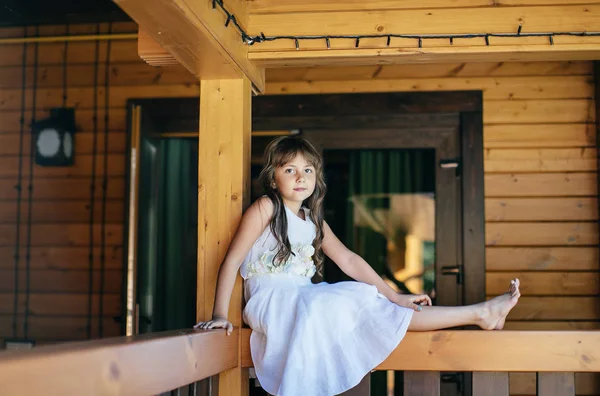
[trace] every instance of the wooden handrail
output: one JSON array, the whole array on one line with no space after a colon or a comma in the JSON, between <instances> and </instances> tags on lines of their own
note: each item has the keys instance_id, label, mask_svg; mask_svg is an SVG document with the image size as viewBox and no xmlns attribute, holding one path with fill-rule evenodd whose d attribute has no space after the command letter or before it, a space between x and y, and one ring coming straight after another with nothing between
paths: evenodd
<instances>
[{"instance_id":1,"label":"wooden handrail","mask_svg":"<svg viewBox=\"0 0 600 396\"><path fill-rule=\"evenodd\" d=\"M239 329L235 329L231 336L226 336L224 330L195 331L185 330L40 347L27 351L9 351L0 353L0 394L97 394L150 395L172 390L214 375L237 366L238 356ZM600 331L440 331L436 332L408 333L399 346L377 369L390 370L438 372L443 371L493 372L600 372ZM252 367L249 342L250 329L241 329L242 367Z\"/></svg>"},{"instance_id":2,"label":"wooden handrail","mask_svg":"<svg viewBox=\"0 0 600 396\"><path fill-rule=\"evenodd\" d=\"M409 332L394 352L379 366L377 370L427 371L512 372L600 372L600 331L438 331L436 332ZM242 367L253 367L249 344L250 329L242 329Z\"/></svg>"},{"instance_id":3,"label":"wooden handrail","mask_svg":"<svg viewBox=\"0 0 600 396\"><path fill-rule=\"evenodd\" d=\"M238 362L238 329L228 336L221 330L198 331L182 330L127 337L122 337L41 347L26 351L8 351L0 353L0 395L62 394L67 395L151 395L171 390L201 380L237 366Z\"/></svg>"}]
</instances>

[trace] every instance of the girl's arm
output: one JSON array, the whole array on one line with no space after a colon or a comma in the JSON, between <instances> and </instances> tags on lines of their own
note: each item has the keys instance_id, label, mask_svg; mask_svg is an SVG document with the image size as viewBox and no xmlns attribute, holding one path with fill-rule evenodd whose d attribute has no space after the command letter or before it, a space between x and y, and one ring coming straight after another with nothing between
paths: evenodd
<instances>
[{"instance_id":1,"label":"girl's arm","mask_svg":"<svg viewBox=\"0 0 600 396\"><path fill-rule=\"evenodd\" d=\"M254 243L260 236L264 230L268 225L273 213L273 206L271 201L266 197L262 197L249 207L244 214L236 231L219 271L218 275L213 313L211 321L197 323L196 328L219 328L226 327L230 334L232 327L227 320L230 301L231 296L239 268Z\"/></svg>"},{"instance_id":2,"label":"girl's arm","mask_svg":"<svg viewBox=\"0 0 600 396\"><path fill-rule=\"evenodd\" d=\"M346 247L336 236L332 231L327 223L324 220L324 236L322 246L324 253L334 261L345 274L358 281L376 286L379 292L391 301L400 305L420 310L419 304L424 303L431 306L431 301L429 297L425 295L402 295L393 290L373 269L363 258Z\"/></svg>"}]
</instances>

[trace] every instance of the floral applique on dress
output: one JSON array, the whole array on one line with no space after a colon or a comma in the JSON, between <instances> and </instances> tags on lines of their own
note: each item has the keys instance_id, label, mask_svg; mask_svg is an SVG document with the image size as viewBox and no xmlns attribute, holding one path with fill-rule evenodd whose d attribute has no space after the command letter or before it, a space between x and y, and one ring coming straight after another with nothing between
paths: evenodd
<instances>
[{"instance_id":1,"label":"floral applique on dress","mask_svg":"<svg viewBox=\"0 0 600 396\"><path fill-rule=\"evenodd\" d=\"M291 245L292 253L286 262L278 265L274 264L276 250L268 250L263 253L258 260L247 264L247 278L255 275L274 274L279 274L283 273L304 276L311 278L315 274L316 270L312 257L315 251L313 245L308 244L304 245Z\"/></svg>"}]
</instances>

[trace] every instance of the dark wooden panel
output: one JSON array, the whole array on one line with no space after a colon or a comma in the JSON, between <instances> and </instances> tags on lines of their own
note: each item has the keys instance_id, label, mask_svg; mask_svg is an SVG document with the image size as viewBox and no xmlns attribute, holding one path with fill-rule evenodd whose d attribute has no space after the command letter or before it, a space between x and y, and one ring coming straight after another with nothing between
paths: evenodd
<instances>
[{"instance_id":1,"label":"dark wooden panel","mask_svg":"<svg viewBox=\"0 0 600 396\"><path fill-rule=\"evenodd\" d=\"M458 126L458 115L455 113L415 113L411 114L389 114L367 115L354 114L340 115L296 116L261 117L253 115L252 124L253 131L267 130L290 129L366 129L371 128L376 124L378 128L427 128L433 125L444 128L449 127L449 128ZM190 118L190 122L195 123L189 126L192 127L198 123L197 119ZM254 99L255 103L261 97ZM259 102L256 106L261 106ZM172 127L167 129L176 129Z\"/></svg>"},{"instance_id":2,"label":"dark wooden panel","mask_svg":"<svg viewBox=\"0 0 600 396\"><path fill-rule=\"evenodd\" d=\"M464 289L464 304L474 304L481 301L485 298L485 266L481 264L485 261L485 209L483 188L484 184L483 157L483 129L481 112L461 113L462 165L461 175L462 181L463 232L464 254L463 260L464 270L464 284L469 286Z\"/></svg>"},{"instance_id":3,"label":"dark wooden panel","mask_svg":"<svg viewBox=\"0 0 600 396\"><path fill-rule=\"evenodd\" d=\"M481 92L473 91L458 91L456 92L437 92L433 95L427 92L401 93L394 92L386 93L344 94L318 95L294 95L290 96L268 95L262 96L260 102L253 106L253 117L290 117L340 115L374 115L383 114L447 112L476 111L482 109L482 99Z\"/></svg>"},{"instance_id":4,"label":"dark wooden panel","mask_svg":"<svg viewBox=\"0 0 600 396\"><path fill-rule=\"evenodd\" d=\"M510 387L511 395L536 395L537 381L537 373L513 372L515 373L510 373ZM597 396L600 392L600 373L575 373L575 386L577 395L586 396Z\"/></svg>"},{"instance_id":5,"label":"dark wooden panel","mask_svg":"<svg viewBox=\"0 0 600 396\"><path fill-rule=\"evenodd\" d=\"M95 127L94 122L94 115L98 116L96 127L99 132L105 130L104 110L99 109L97 113L89 109L77 109L75 113L76 125L79 131L93 132ZM21 120L21 110L13 111L0 111L0 133L8 132L17 133L21 130L20 118ZM126 131L126 112L124 108L111 108L109 112L108 127L109 131ZM25 122L24 133L29 133L33 114L30 110L26 110L23 115ZM50 114L49 109L37 108L35 114L35 119L39 120L47 118Z\"/></svg>"},{"instance_id":6,"label":"dark wooden panel","mask_svg":"<svg viewBox=\"0 0 600 396\"><path fill-rule=\"evenodd\" d=\"M87 224L32 224L31 229L30 242L32 246L88 246L90 243L90 226ZM104 227L105 245L122 245L124 240L123 237L124 226L121 224L106 224ZM16 241L17 229L16 225L0 225L0 246L14 246ZM99 246L101 242L101 238L102 228L100 224L94 224L92 228L94 239L93 237L92 246ZM28 228L29 227L20 227L20 238L21 243L26 243L27 238Z\"/></svg>"},{"instance_id":7,"label":"dark wooden panel","mask_svg":"<svg viewBox=\"0 0 600 396\"><path fill-rule=\"evenodd\" d=\"M31 270L28 275L26 271L20 270L18 276L18 290L22 292L26 290L26 283L27 275L29 278L29 290L38 293L87 293L89 290L90 274L92 282L92 289L94 293L121 293L123 286L123 272L119 270L106 270L103 272L96 270L91 272L84 270L73 270L69 271L59 270ZM15 270L0 270L0 293L15 292Z\"/></svg>"},{"instance_id":8,"label":"dark wooden panel","mask_svg":"<svg viewBox=\"0 0 600 396\"><path fill-rule=\"evenodd\" d=\"M91 200L31 201L31 223L84 223L90 221ZM103 222L108 223L122 223L125 219L125 204L123 200L109 200L104 203L101 198L95 200L93 207L93 221L99 223ZM12 201L0 201L0 224L15 224L17 221L17 203L15 199ZM28 200L22 200L20 206L20 221L24 223L28 221L29 208L29 204Z\"/></svg>"},{"instance_id":9,"label":"dark wooden panel","mask_svg":"<svg viewBox=\"0 0 600 396\"><path fill-rule=\"evenodd\" d=\"M29 250L30 257L29 268L41 270L89 270L89 264L90 248L87 246L83 247L67 246L49 246L45 247L31 247ZM104 246L104 263L102 263L101 251L101 247L92 247L91 252L93 260L93 268L98 271L103 265L106 270L118 270L123 268L125 260L123 246ZM5 258L0 261L0 269L14 269L14 262L15 246L0 246L0 257ZM25 247L21 247L19 250L20 259L18 264L20 270L24 270L26 265L26 256L27 252Z\"/></svg>"},{"instance_id":10,"label":"dark wooden panel","mask_svg":"<svg viewBox=\"0 0 600 396\"><path fill-rule=\"evenodd\" d=\"M35 176L53 177L73 177L90 176L94 173L96 177L106 174L112 177L125 175L126 157L122 154L109 154L106 156L103 154L92 155L90 154L84 155L75 154L73 166L65 167L47 167L39 166L34 163L32 168L30 164L31 160L29 156L0 156L0 178L18 178L20 172L23 178L30 175L30 168Z\"/></svg>"},{"instance_id":11,"label":"dark wooden panel","mask_svg":"<svg viewBox=\"0 0 600 396\"><path fill-rule=\"evenodd\" d=\"M440 396L440 373L432 371L406 371L404 374L404 396Z\"/></svg>"},{"instance_id":12,"label":"dark wooden panel","mask_svg":"<svg viewBox=\"0 0 600 396\"><path fill-rule=\"evenodd\" d=\"M87 328L89 319L91 319L91 337L96 338L100 337L100 331L103 337L115 337L121 335L121 325L115 318L103 316L101 322L97 315L90 318L86 316L28 316L28 328L27 337L36 340L36 345L41 342L54 341L67 341L84 340L88 339L88 335ZM13 315L0 315L0 338L5 337L24 337L24 315L16 315L16 335L13 331Z\"/></svg>"},{"instance_id":13,"label":"dark wooden panel","mask_svg":"<svg viewBox=\"0 0 600 396\"><path fill-rule=\"evenodd\" d=\"M197 84L197 78L190 73L181 65L176 65L165 67L152 67L140 59L138 62L115 64L109 65L109 78L110 86L130 86L132 91L137 86L155 86L160 91L160 85ZM89 64L69 64L66 69L67 87L94 87L95 72L98 79L96 83L101 87L105 86L106 67L104 62L96 67L93 63ZM37 89L58 87L62 89L64 65L41 65L37 71ZM11 88L22 88L23 66L9 66L0 69L0 89ZM26 84L28 88L33 86L35 70L33 66L26 66Z\"/></svg>"},{"instance_id":14,"label":"dark wooden panel","mask_svg":"<svg viewBox=\"0 0 600 396\"><path fill-rule=\"evenodd\" d=\"M105 132L98 132L96 136L93 132L87 131L78 132L75 137L75 148L76 156L94 153L94 143L95 145L95 152L99 154L106 152L113 154L118 153L125 153L126 147L126 134L122 131L108 131L108 138L106 141L107 145L105 151ZM27 155L30 151L31 135L28 128L23 135L23 139L21 143L21 136L19 132L14 132L0 133L0 155L18 155L20 147L22 143L22 153Z\"/></svg>"},{"instance_id":15,"label":"dark wooden panel","mask_svg":"<svg viewBox=\"0 0 600 396\"><path fill-rule=\"evenodd\" d=\"M356 129L334 130L318 130L312 129L304 131L311 141L319 147L327 149L386 149L395 148L399 149L422 148L436 148L456 135L456 128L398 129L372 129L364 130Z\"/></svg>"},{"instance_id":16,"label":"dark wooden panel","mask_svg":"<svg viewBox=\"0 0 600 396\"><path fill-rule=\"evenodd\" d=\"M505 372L472 372L473 380L473 395L480 396L509 396L509 373Z\"/></svg>"},{"instance_id":17,"label":"dark wooden panel","mask_svg":"<svg viewBox=\"0 0 600 396\"><path fill-rule=\"evenodd\" d=\"M87 294L69 294L47 293L32 293L28 296L29 312L30 317L37 316L50 316L54 315L73 316L87 315L89 312L89 300L90 296ZM121 314L121 307L122 303L120 294L104 294L102 299L103 303L103 316L113 317ZM0 314L14 314L14 293L0 293ZM99 304L100 300L99 294L91 294L91 311L93 315L98 315L100 310ZM24 314L26 305L26 295L21 293L18 295L17 308L17 313Z\"/></svg>"},{"instance_id":18,"label":"dark wooden panel","mask_svg":"<svg viewBox=\"0 0 600 396\"><path fill-rule=\"evenodd\" d=\"M61 200L78 199L90 199L91 193L91 177L65 178L33 177L33 199ZM107 177L106 199L123 199L125 195L125 177ZM0 179L0 200L14 200L18 199L18 178ZM100 200L104 194L100 186L102 186L102 178L98 177L96 181L96 186L98 186L94 191L95 199ZM22 187L21 200L28 199L29 195L28 188ZM23 180L23 187L27 184L27 180Z\"/></svg>"},{"instance_id":19,"label":"dark wooden panel","mask_svg":"<svg viewBox=\"0 0 600 396\"><path fill-rule=\"evenodd\" d=\"M575 396L575 378L574 373L564 373L545 372L541 373L537 373L537 392L538 396Z\"/></svg>"}]
</instances>

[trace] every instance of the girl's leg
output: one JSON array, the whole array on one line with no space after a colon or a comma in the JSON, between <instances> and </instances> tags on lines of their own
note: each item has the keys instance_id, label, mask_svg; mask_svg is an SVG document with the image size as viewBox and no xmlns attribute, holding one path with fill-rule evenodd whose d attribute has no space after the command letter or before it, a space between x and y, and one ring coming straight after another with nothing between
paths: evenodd
<instances>
[{"instance_id":1,"label":"girl's leg","mask_svg":"<svg viewBox=\"0 0 600 396\"><path fill-rule=\"evenodd\" d=\"M414 312L408 331L431 331L445 328L472 325L476 325L486 330L502 329L507 315L516 304L520 296L519 285L519 279L512 280L509 288L509 292L490 300L477 304L466 306L449 307L441 306L424 306L420 312Z\"/></svg>"}]
</instances>

